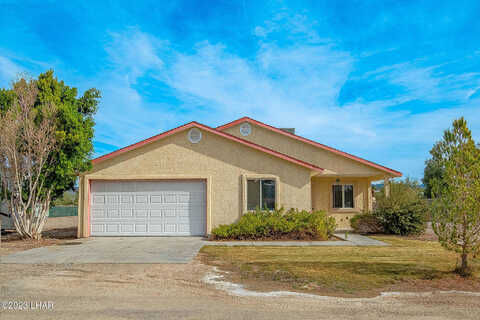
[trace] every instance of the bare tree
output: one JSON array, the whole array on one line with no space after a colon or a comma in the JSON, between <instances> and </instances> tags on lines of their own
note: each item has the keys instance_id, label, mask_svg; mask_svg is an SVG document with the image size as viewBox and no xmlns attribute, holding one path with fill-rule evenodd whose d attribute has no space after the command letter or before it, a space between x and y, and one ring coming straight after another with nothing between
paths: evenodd
<instances>
[{"instance_id":1,"label":"bare tree","mask_svg":"<svg viewBox=\"0 0 480 320\"><path fill-rule=\"evenodd\" d=\"M59 148L56 137L56 129L55 122L56 106L51 103L36 105L38 90L36 80L22 78L13 84L13 90L15 94L15 99L13 105L0 115L0 180L3 197L7 199L13 220L18 233L24 238L40 239L42 230L45 223L51 199L52 190L46 187L46 176L53 166L51 154Z\"/></svg>"}]
</instances>

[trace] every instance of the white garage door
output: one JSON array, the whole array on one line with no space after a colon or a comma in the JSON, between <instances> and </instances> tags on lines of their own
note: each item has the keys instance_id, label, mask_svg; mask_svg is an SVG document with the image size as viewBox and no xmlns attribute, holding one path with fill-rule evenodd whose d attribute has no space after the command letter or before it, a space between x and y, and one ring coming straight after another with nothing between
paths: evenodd
<instances>
[{"instance_id":1,"label":"white garage door","mask_svg":"<svg viewBox=\"0 0 480 320\"><path fill-rule=\"evenodd\" d=\"M205 235L206 219L205 186L204 182L192 181L93 181L91 185L91 193L90 220L92 236L180 236Z\"/></svg>"}]
</instances>

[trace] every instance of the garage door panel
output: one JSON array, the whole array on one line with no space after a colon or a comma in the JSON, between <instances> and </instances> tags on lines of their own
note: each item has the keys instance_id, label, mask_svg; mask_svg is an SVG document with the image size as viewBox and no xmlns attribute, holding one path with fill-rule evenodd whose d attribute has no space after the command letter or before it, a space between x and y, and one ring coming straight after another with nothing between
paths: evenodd
<instances>
[{"instance_id":1,"label":"garage door panel","mask_svg":"<svg viewBox=\"0 0 480 320\"><path fill-rule=\"evenodd\" d=\"M167 204L176 204L177 202L177 195L173 193L169 193L171 194L165 194L164 197L164 203Z\"/></svg>"},{"instance_id":2,"label":"garage door panel","mask_svg":"<svg viewBox=\"0 0 480 320\"><path fill-rule=\"evenodd\" d=\"M149 200L148 202L148 196L144 194L139 194L141 195L136 195L135 198L135 204L148 204Z\"/></svg>"},{"instance_id":3,"label":"garage door panel","mask_svg":"<svg viewBox=\"0 0 480 320\"><path fill-rule=\"evenodd\" d=\"M106 203L105 198L105 196L103 195L95 195L92 200L94 205L96 204L100 205L104 205Z\"/></svg>"},{"instance_id":4,"label":"garage door panel","mask_svg":"<svg viewBox=\"0 0 480 320\"><path fill-rule=\"evenodd\" d=\"M150 203L153 204L162 204L163 202L162 195L151 195L150 198Z\"/></svg>"},{"instance_id":5,"label":"garage door panel","mask_svg":"<svg viewBox=\"0 0 480 320\"><path fill-rule=\"evenodd\" d=\"M133 233L134 231L134 224L121 224L120 227L120 231L123 233Z\"/></svg>"},{"instance_id":6,"label":"garage door panel","mask_svg":"<svg viewBox=\"0 0 480 320\"><path fill-rule=\"evenodd\" d=\"M189 194L178 194L177 197L177 202L180 203L188 203L190 202L190 198L191 198Z\"/></svg>"},{"instance_id":7,"label":"garage door panel","mask_svg":"<svg viewBox=\"0 0 480 320\"><path fill-rule=\"evenodd\" d=\"M92 227L92 233L97 233L95 232L103 233L105 230L105 224L92 224L91 229Z\"/></svg>"},{"instance_id":8,"label":"garage door panel","mask_svg":"<svg viewBox=\"0 0 480 320\"><path fill-rule=\"evenodd\" d=\"M147 229L147 224L135 224L135 232L142 233L146 233Z\"/></svg>"},{"instance_id":9,"label":"garage door panel","mask_svg":"<svg viewBox=\"0 0 480 320\"><path fill-rule=\"evenodd\" d=\"M92 217L101 218L105 217L105 210L102 208L93 208L91 214L92 212Z\"/></svg>"},{"instance_id":10,"label":"garage door panel","mask_svg":"<svg viewBox=\"0 0 480 320\"><path fill-rule=\"evenodd\" d=\"M173 181L108 181L92 181L91 208L91 236L154 235L182 236L189 235L203 235L205 231L206 220L205 201L205 186L203 182Z\"/></svg>"},{"instance_id":11,"label":"garage door panel","mask_svg":"<svg viewBox=\"0 0 480 320\"><path fill-rule=\"evenodd\" d=\"M176 231L176 224L171 223L167 223L163 225L165 226L165 232L168 233L175 233Z\"/></svg>"},{"instance_id":12,"label":"garage door panel","mask_svg":"<svg viewBox=\"0 0 480 320\"><path fill-rule=\"evenodd\" d=\"M190 225L188 224L178 224L178 231L180 232L187 233L191 231L190 229Z\"/></svg>"},{"instance_id":13,"label":"garage door panel","mask_svg":"<svg viewBox=\"0 0 480 320\"><path fill-rule=\"evenodd\" d=\"M177 207L176 212L179 217L189 217L191 214L191 209L189 208L178 208Z\"/></svg>"},{"instance_id":14,"label":"garage door panel","mask_svg":"<svg viewBox=\"0 0 480 320\"><path fill-rule=\"evenodd\" d=\"M148 209L135 209L135 217L139 218L143 218L148 216Z\"/></svg>"},{"instance_id":15,"label":"garage door panel","mask_svg":"<svg viewBox=\"0 0 480 320\"><path fill-rule=\"evenodd\" d=\"M133 195L121 195L120 200L121 204L133 204Z\"/></svg>"},{"instance_id":16,"label":"garage door panel","mask_svg":"<svg viewBox=\"0 0 480 320\"><path fill-rule=\"evenodd\" d=\"M150 212L150 217L153 218L157 218L162 217L162 210L160 209L151 209Z\"/></svg>"},{"instance_id":17,"label":"garage door panel","mask_svg":"<svg viewBox=\"0 0 480 320\"><path fill-rule=\"evenodd\" d=\"M120 209L118 208L109 208L107 212L108 219L109 218L118 218L120 215Z\"/></svg>"},{"instance_id":18,"label":"garage door panel","mask_svg":"<svg viewBox=\"0 0 480 320\"><path fill-rule=\"evenodd\" d=\"M106 227L106 232L109 233L118 233L119 229L119 225L115 224L107 224Z\"/></svg>"},{"instance_id":19,"label":"garage door panel","mask_svg":"<svg viewBox=\"0 0 480 320\"><path fill-rule=\"evenodd\" d=\"M120 196L118 195L107 195L107 204L119 204L120 202Z\"/></svg>"},{"instance_id":20,"label":"garage door panel","mask_svg":"<svg viewBox=\"0 0 480 320\"><path fill-rule=\"evenodd\" d=\"M175 208L166 208L162 209L162 217L168 218L175 217L176 217L176 215Z\"/></svg>"},{"instance_id":21,"label":"garage door panel","mask_svg":"<svg viewBox=\"0 0 480 320\"><path fill-rule=\"evenodd\" d=\"M130 218L134 216L133 209L134 208L122 208L121 211L121 217L126 218Z\"/></svg>"},{"instance_id":22,"label":"garage door panel","mask_svg":"<svg viewBox=\"0 0 480 320\"><path fill-rule=\"evenodd\" d=\"M162 233L164 232L163 228L163 224L149 224L149 231L153 233Z\"/></svg>"}]
</instances>

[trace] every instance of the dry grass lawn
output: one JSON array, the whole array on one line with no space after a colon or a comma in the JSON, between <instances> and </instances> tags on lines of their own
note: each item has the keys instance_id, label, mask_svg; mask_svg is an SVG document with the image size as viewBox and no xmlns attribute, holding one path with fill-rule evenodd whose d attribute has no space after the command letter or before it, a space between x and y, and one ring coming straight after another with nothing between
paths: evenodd
<instances>
[{"instance_id":1,"label":"dry grass lawn","mask_svg":"<svg viewBox=\"0 0 480 320\"><path fill-rule=\"evenodd\" d=\"M469 279L462 279L452 272L455 268L457 259L456 255L443 249L438 242L415 240L391 236L377 236L376 239L391 243L390 247L229 247L207 246L201 250L203 262L217 266L222 270L231 271L228 275L230 280L242 282L252 289L285 289L343 296L371 296L383 291L454 290L480 291L480 259L472 260L475 275Z\"/></svg>"}]
</instances>

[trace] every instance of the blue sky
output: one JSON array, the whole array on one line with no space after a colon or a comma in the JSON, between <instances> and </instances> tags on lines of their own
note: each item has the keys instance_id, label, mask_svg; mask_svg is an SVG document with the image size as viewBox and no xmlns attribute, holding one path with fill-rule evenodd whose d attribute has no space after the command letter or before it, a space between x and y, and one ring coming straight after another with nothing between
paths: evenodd
<instances>
[{"instance_id":1,"label":"blue sky","mask_svg":"<svg viewBox=\"0 0 480 320\"><path fill-rule=\"evenodd\" d=\"M193 120L215 127L245 115L279 127L295 127L298 134L401 171L407 176L422 178L425 159L433 143L441 138L443 130L449 127L453 119L462 116L467 119L476 139L480 141L480 2L476 1L238 1L229 0L217 1L0 1L0 87L7 87L17 73L26 71L34 75L53 67L59 78L83 91L91 87L99 88L103 96L96 119L95 152L100 155Z\"/></svg>"}]
</instances>

